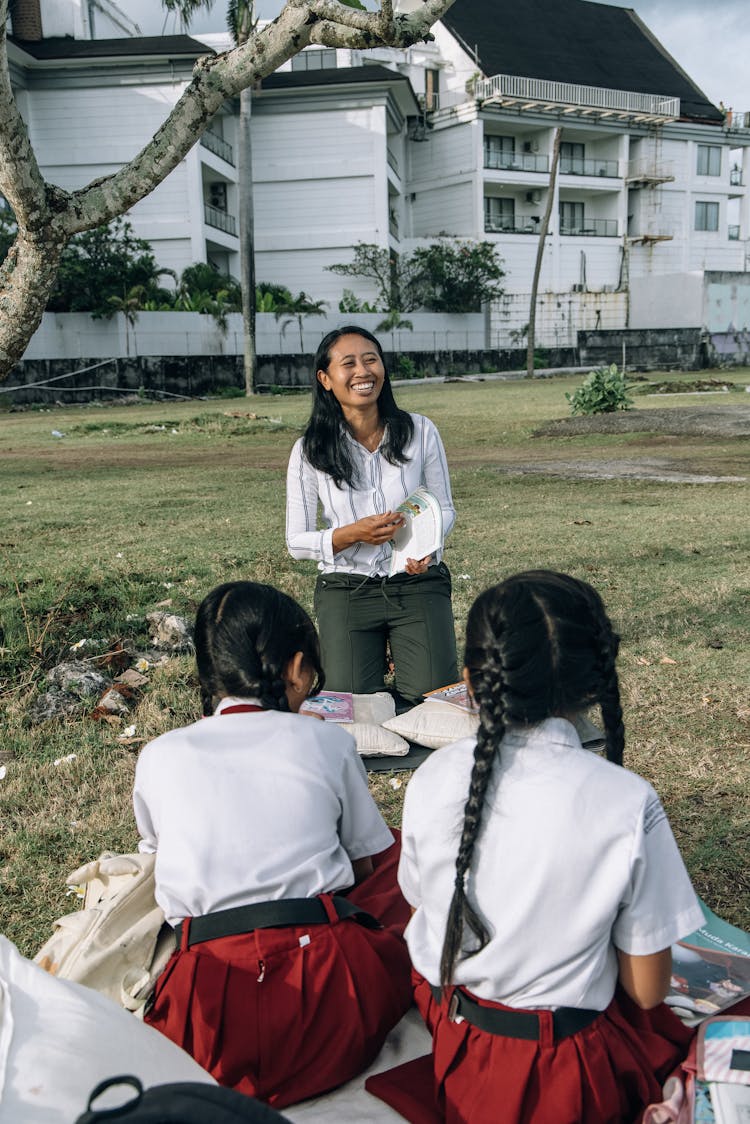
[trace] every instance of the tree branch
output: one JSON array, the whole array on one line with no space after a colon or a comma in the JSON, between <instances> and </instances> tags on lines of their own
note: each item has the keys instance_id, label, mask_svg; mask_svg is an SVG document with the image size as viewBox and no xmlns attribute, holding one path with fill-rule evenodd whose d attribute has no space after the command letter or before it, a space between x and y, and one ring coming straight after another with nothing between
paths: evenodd
<instances>
[{"instance_id":1,"label":"tree branch","mask_svg":"<svg viewBox=\"0 0 750 1124\"><path fill-rule=\"evenodd\" d=\"M6 27L8 10L8 0L0 0L0 120L3 124L0 134L0 189L14 211L20 229L31 232L44 222L46 207L45 184L28 137L27 131L11 89L8 64Z\"/></svg>"}]
</instances>

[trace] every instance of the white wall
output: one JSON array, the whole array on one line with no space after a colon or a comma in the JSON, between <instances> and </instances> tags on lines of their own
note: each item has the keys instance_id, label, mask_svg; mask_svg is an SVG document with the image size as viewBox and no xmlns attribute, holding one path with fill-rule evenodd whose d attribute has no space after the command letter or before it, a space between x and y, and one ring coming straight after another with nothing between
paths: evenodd
<instances>
[{"instance_id":1,"label":"white wall","mask_svg":"<svg viewBox=\"0 0 750 1124\"><path fill-rule=\"evenodd\" d=\"M40 327L34 335L24 356L27 360L119 358L139 356L240 355L243 351L242 319L239 313L229 315L226 333L222 333L211 316L194 313L167 312L140 312L134 326L128 325L120 312L108 320L95 320L85 313L45 313ZM303 353L314 354L322 337L330 330L353 322L377 334L385 351L480 350L485 347L485 314L449 315L415 312L408 317L414 330L403 329L392 333L377 331L383 314L342 314L335 311L326 316L304 318L303 323ZM270 313L257 315L257 350L260 355L300 354L300 336L296 317L285 326Z\"/></svg>"},{"instance_id":2,"label":"white wall","mask_svg":"<svg viewBox=\"0 0 750 1124\"><path fill-rule=\"evenodd\" d=\"M558 293L540 290L537 301L535 325L535 344L540 347L576 347L578 330L617 329L625 327L627 311L627 294L623 292ZM491 306L488 347L502 348L526 346L526 336L521 334L529 323L530 293L507 293Z\"/></svg>"},{"instance_id":3,"label":"white wall","mask_svg":"<svg viewBox=\"0 0 750 1124\"><path fill-rule=\"evenodd\" d=\"M679 328L700 327L702 322L703 280L702 272L640 277L631 280L631 294L629 328Z\"/></svg>"}]
</instances>

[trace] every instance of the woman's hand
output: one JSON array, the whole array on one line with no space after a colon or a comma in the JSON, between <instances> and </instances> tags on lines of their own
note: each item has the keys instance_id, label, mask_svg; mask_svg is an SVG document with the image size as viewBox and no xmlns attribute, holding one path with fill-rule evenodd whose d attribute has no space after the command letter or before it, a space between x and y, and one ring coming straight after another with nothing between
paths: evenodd
<instances>
[{"instance_id":1,"label":"woman's hand","mask_svg":"<svg viewBox=\"0 0 750 1124\"><path fill-rule=\"evenodd\" d=\"M391 540L396 532L405 522L404 516L390 511L383 514L369 516L334 530L332 538L333 552L337 553L359 542L363 542L372 545L381 545Z\"/></svg>"},{"instance_id":2,"label":"woman's hand","mask_svg":"<svg viewBox=\"0 0 750 1124\"><path fill-rule=\"evenodd\" d=\"M419 560L411 559L406 559L405 572L412 575L420 574L426 572L433 559L433 555L429 555Z\"/></svg>"}]
</instances>

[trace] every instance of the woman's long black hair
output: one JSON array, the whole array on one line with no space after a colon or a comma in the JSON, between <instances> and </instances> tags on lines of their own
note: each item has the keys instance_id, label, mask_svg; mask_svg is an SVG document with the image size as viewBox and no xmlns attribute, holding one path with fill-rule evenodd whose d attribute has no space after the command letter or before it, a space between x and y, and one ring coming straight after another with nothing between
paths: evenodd
<instances>
[{"instance_id":1,"label":"woman's long black hair","mask_svg":"<svg viewBox=\"0 0 750 1124\"><path fill-rule=\"evenodd\" d=\"M299 650L315 675L311 693L320 692L324 683L318 637L311 619L296 601L271 586L247 581L235 581L218 586L207 595L198 608L194 636L203 714L212 714L219 699L228 696L258 698L266 709L288 711L284 671L289 661Z\"/></svg>"},{"instance_id":2,"label":"woman's long black hair","mask_svg":"<svg viewBox=\"0 0 750 1124\"><path fill-rule=\"evenodd\" d=\"M621 765L625 738L615 662L619 643L598 593L586 582L552 571L537 570L516 574L478 596L467 618L465 663L481 718L456 864L454 891L449 910L440 968L442 987L450 986L456 961L461 955L465 925L476 940L469 956L485 947L489 939L486 924L467 899L466 889L490 776L506 729L513 725L534 725L551 716L572 716L594 704L600 704L607 742L607 759Z\"/></svg>"},{"instance_id":3,"label":"woman's long black hair","mask_svg":"<svg viewBox=\"0 0 750 1124\"><path fill-rule=\"evenodd\" d=\"M357 485L355 467L347 441L343 440L343 430L347 425L341 408L332 391L325 389L317 378L318 371L329 371L331 347L344 335L357 335L371 342L377 350L385 369L384 355L379 341L367 330L354 325L348 325L329 332L321 341L314 359L312 390L313 399L311 416L303 437L304 456L314 468L329 475L340 488L343 483L354 489ZM381 450L383 456L392 464L404 463L408 459L404 451L414 433L414 426L409 413L399 408L395 401L387 369L378 402L380 419L385 428L384 441Z\"/></svg>"}]
</instances>

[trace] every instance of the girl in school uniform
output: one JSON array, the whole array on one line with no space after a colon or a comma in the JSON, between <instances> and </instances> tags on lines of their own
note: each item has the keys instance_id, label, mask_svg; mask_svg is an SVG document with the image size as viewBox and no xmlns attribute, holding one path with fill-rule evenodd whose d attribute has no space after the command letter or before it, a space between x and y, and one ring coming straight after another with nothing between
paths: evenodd
<instances>
[{"instance_id":1,"label":"girl in school uniform","mask_svg":"<svg viewBox=\"0 0 750 1124\"><path fill-rule=\"evenodd\" d=\"M648 1102L660 1099L661 1081L685 1054L691 1034L663 1004L670 978L670 945L702 924L703 916L658 797L647 781L621 767L624 737L615 660L618 642L599 596L588 584L557 572L535 571L519 574L486 591L475 602L468 617L464 673L480 713L479 735L438 751L416 771L406 794L399 882L414 911L406 935L415 971L416 1002L433 1036L433 1056L370 1080L367 1087L418 1124L631 1124ZM583 749L570 719L592 704L600 704L607 738L607 760Z\"/></svg>"},{"instance_id":2,"label":"girl in school uniform","mask_svg":"<svg viewBox=\"0 0 750 1124\"><path fill-rule=\"evenodd\" d=\"M221 1083L281 1107L335 1087L365 1069L411 1002L410 964L402 933L409 912L395 882L399 847L375 806L353 739L340 727L299 714L301 703L323 685L317 635L308 616L296 602L270 586L235 581L214 589L199 606L194 634L204 719L159 737L142 749L136 768L134 804L142 851L156 852L156 898L176 931L177 948L158 982L146 1020L186 1050Z\"/></svg>"}]
</instances>

